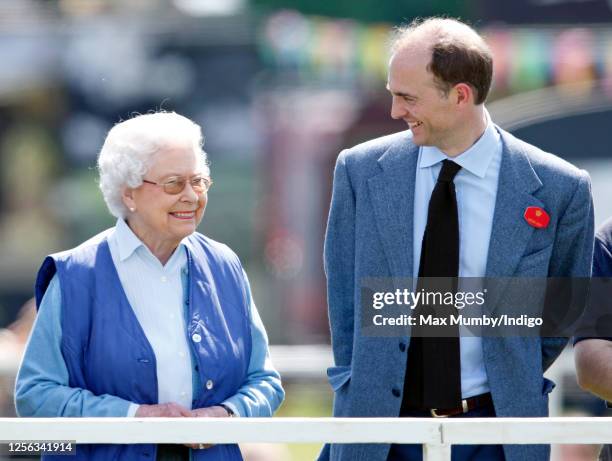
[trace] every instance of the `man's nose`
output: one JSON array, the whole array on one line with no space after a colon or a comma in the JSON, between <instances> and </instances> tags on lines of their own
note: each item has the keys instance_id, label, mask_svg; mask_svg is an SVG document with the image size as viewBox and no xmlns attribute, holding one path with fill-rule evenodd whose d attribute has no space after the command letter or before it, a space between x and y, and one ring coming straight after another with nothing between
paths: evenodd
<instances>
[{"instance_id":1,"label":"man's nose","mask_svg":"<svg viewBox=\"0 0 612 461\"><path fill-rule=\"evenodd\" d=\"M406 110L404 106L401 102L401 101L394 97L392 101L391 113L391 117L394 119L400 119L404 118L406 114Z\"/></svg>"}]
</instances>

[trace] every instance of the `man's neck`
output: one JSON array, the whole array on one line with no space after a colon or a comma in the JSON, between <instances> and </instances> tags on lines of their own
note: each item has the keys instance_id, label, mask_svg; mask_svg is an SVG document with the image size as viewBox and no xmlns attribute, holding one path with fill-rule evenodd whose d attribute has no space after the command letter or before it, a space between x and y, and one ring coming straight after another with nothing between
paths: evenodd
<instances>
[{"instance_id":1,"label":"man's neck","mask_svg":"<svg viewBox=\"0 0 612 461\"><path fill-rule=\"evenodd\" d=\"M450 141L447 146L439 147L440 150L449 157L455 157L466 151L480 139L486 129L488 122L488 118L483 105L465 124L465 129Z\"/></svg>"}]
</instances>

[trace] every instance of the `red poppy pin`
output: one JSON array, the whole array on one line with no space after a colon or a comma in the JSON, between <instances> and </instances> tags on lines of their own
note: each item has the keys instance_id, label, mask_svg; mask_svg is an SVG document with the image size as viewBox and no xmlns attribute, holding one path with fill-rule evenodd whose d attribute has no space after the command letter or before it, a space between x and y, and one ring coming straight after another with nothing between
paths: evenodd
<instances>
[{"instance_id":1,"label":"red poppy pin","mask_svg":"<svg viewBox=\"0 0 612 461\"><path fill-rule=\"evenodd\" d=\"M534 206L530 206L525 210L524 217L528 224L534 227L539 229L547 227L550 221L550 217L547 212L543 209L539 207Z\"/></svg>"}]
</instances>

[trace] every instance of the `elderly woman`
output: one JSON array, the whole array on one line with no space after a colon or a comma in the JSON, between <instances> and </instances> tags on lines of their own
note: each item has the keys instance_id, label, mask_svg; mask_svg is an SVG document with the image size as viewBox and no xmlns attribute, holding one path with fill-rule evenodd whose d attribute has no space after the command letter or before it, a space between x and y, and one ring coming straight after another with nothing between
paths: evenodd
<instances>
[{"instance_id":1,"label":"elderly woman","mask_svg":"<svg viewBox=\"0 0 612 461\"><path fill-rule=\"evenodd\" d=\"M39 271L36 284L38 315L18 374L15 393L18 415L32 417L109 417L130 416L186 417L271 416L285 398L280 379L270 360L266 334L251 295L249 283L237 256L226 246L196 232L206 206L211 183L199 125L173 112L141 115L113 126L99 155L100 186L110 212L118 218L116 226L67 251L48 256ZM78 445L76 460L242 460L238 445L197 445L191 450L180 445Z\"/></svg>"}]
</instances>

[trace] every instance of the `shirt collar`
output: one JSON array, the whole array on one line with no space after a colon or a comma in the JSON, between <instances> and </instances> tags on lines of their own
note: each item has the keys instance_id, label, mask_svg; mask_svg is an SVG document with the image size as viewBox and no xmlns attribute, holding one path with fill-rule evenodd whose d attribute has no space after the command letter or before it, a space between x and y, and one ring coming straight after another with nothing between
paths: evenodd
<instances>
[{"instance_id":1,"label":"shirt collar","mask_svg":"<svg viewBox=\"0 0 612 461\"><path fill-rule=\"evenodd\" d=\"M464 169L481 178L484 178L489 165L497 148L498 142L497 137L497 133L488 113L485 108L485 116L487 120L487 124L485 130L482 135L471 147L461 154L455 157L450 157L445 154L436 147L432 146L422 146L419 167L424 168L430 167L446 159L450 159L458 164Z\"/></svg>"},{"instance_id":2,"label":"shirt collar","mask_svg":"<svg viewBox=\"0 0 612 461\"><path fill-rule=\"evenodd\" d=\"M151 252L136 235L122 218L118 218L115 230L114 237L116 240L119 251L119 257L120 261L124 261L130 257L138 248L142 247L149 253ZM189 240L187 236L180 242L179 247L189 247ZM171 259L173 259L175 254L180 253L175 250Z\"/></svg>"},{"instance_id":3,"label":"shirt collar","mask_svg":"<svg viewBox=\"0 0 612 461\"><path fill-rule=\"evenodd\" d=\"M119 251L119 257L120 261L124 261L130 257L140 246L144 246L143 242L138 238L123 219L119 217L115 229L115 237Z\"/></svg>"}]
</instances>

